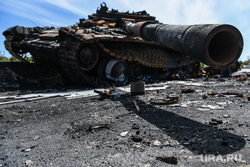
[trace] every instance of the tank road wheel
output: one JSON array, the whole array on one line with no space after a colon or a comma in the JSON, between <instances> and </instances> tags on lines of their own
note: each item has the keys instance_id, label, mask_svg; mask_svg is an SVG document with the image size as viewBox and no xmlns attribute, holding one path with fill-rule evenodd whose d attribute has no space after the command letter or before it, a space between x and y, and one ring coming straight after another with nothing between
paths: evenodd
<instances>
[{"instance_id":1,"label":"tank road wheel","mask_svg":"<svg viewBox=\"0 0 250 167\"><path fill-rule=\"evenodd\" d=\"M79 55L81 69L85 71L86 71L90 70L94 68L98 61L99 57L98 49L96 47L92 46L93 47L84 47L81 51Z\"/></svg>"},{"instance_id":2,"label":"tank road wheel","mask_svg":"<svg viewBox=\"0 0 250 167\"><path fill-rule=\"evenodd\" d=\"M125 80L125 76L123 72L124 72L124 61L115 59L111 59L113 60L110 60L106 66L105 70L106 74L106 78L113 80L117 82L123 82Z\"/></svg>"},{"instance_id":3,"label":"tank road wheel","mask_svg":"<svg viewBox=\"0 0 250 167\"><path fill-rule=\"evenodd\" d=\"M62 68L63 72L70 83L69 84L73 83L80 86L98 86L100 83L100 78L94 73L95 69L94 69L99 57L98 51L97 47L93 45L94 46L85 45L80 41L74 38L74 37L69 36L64 39L66 40L61 42L61 44L60 48L58 52L60 64Z\"/></svg>"}]
</instances>

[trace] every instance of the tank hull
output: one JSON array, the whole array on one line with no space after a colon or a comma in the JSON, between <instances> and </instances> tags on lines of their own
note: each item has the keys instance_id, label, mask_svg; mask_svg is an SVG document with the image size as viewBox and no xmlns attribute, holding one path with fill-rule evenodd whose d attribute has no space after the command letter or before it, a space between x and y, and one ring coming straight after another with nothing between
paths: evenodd
<instances>
[{"instance_id":1,"label":"tank hull","mask_svg":"<svg viewBox=\"0 0 250 167\"><path fill-rule=\"evenodd\" d=\"M243 45L242 37L236 28L228 25L203 25L185 26L167 25L161 24L145 11L129 13L127 12L122 13L115 10L108 11L106 4L102 4L95 14L89 15L89 20L81 19L78 25L57 28L51 27L25 27L19 26L11 27L2 33L6 38L5 45L6 49L15 57L24 62L28 63L31 61L24 55L27 53L31 54L34 63L54 66L61 69L61 73L69 80L80 85L97 86L114 83L119 85L138 80L151 81L155 81L195 76L199 74L199 61L217 68L223 67L235 61L239 58ZM230 41L235 40L236 42L232 44L227 44L217 47L224 38ZM232 49L227 52L225 50L231 47ZM224 46L224 51L219 48ZM227 54L232 55L227 58ZM221 52L223 56L219 56Z\"/></svg>"}]
</instances>

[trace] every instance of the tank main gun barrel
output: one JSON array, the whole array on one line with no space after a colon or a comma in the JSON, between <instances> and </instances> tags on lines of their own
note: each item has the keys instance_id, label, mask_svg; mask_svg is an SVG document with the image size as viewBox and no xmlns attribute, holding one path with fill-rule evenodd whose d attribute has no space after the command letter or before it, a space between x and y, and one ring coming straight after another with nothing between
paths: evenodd
<instances>
[{"instance_id":1,"label":"tank main gun barrel","mask_svg":"<svg viewBox=\"0 0 250 167\"><path fill-rule=\"evenodd\" d=\"M140 22L134 23L128 22L124 24L124 28L130 33L132 33L136 36L143 38L145 40L152 41L156 42L165 47L170 48L187 55L192 59L203 63L215 68L218 68L222 66L225 66L235 61L240 57L243 47L243 38L239 30L232 25L222 24L209 24L187 25L173 25L163 24L151 22L145 21L147 22Z\"/></svg>"}]
</instances>

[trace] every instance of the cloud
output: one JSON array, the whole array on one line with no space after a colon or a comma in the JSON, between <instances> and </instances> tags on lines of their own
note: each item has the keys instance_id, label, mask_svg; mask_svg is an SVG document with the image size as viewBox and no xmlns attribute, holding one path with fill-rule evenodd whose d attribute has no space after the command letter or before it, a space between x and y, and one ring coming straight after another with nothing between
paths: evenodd
<instances>
[{"instance_id":1,"label":"cloud","mask_svg":"<svg viewBox=\"0 0 250 167\"><path fill-rule=\"evenodd\" d=\"M130 0L104 0L110 9L114 8L124 12L128 11L138 11L145 10L161 22L167 24L193 24L220 23L218 24L226 23L235 25L242 33L245 39L245 46L246 46L250 45L250 38L249 40L250 32L249 27L250 5L250 1L242 0L219 0L221 1L213 0L147 0L140 1ZM87 18L87 16L95 11L102 1L76 0L10 0L6 1L2 0L0 3L0 10L6 12L31 20L39 26L66 26L78 21L78 18ZM250 47L244 47L243 59L249 55L250 55Z\"/></svg>"},{"instance_id":2,"label":"cloud","mask_svg":"<svg viewBox=\"0 0 250 167\"><path fill-rule=\"evenodd\" d=\"M66 0L43 0L48 3L64 9L69 11L78 15L86 15L90 14L88 13L83 9L88 9L86 8L87 4L87 1L85 0L70 0L72 1Z\"/></svg>"},{"instance_id":3,"label":"cloud","mask_svg":"<svg viewBox=\"0 0 250 167\"><path fill-rule=\"evenodd\" d=\"M63 25L62 22L60 22L55 18L59 16L58 15L52 11L48 10L45 8L41 7L39 3L35 0L32 2L28 3L27 0L20 1L18 0L8 0L10 1L5 1L1 2L1 4L0 9L5 12L31 20L34 24L43 25Z\"/></svg>"},{"instance_id":4,"label":"cloud","mask_svg":"<svg viewBox=\"0 0 250 167\"><path fill-rule=\"evenodd\" d=\"M200 0L167 0L169 1L163 0L153 0L155 1L149 0L140 1L128 0L122 0L118 1L112 0L107 0L108 5L112 5L116 8L122 7L123 9L132 11L136 11L145 10L149 13L154 16L157 16L157 19L164 23L171 24L187 24L210 23L214 23L218 22L219 19L214 10L215 5L215 1L213 0L208 1Z\"/></svg>"},{"instance_id":5,"label":"cloud","mask_svg":"<svg viewBox=\"0 0 250 167\"><path fill-rule=\"evenodd\" d=\"M245 46L242 55L240 59L245 60L250 54L250 47L246 47L250 45L249 15L250 17L250 1L242 0L219 0L221 1L213 0L152 0L135 1L133 0L107 0L107 5L111 8L119 9L119 11L128 11L126 10L135 11L145 10L149 13L157 18L161 22L167 24L212 24L231 24L235 26L240 30L243 35Z\"/></svg>"}]
</instances>

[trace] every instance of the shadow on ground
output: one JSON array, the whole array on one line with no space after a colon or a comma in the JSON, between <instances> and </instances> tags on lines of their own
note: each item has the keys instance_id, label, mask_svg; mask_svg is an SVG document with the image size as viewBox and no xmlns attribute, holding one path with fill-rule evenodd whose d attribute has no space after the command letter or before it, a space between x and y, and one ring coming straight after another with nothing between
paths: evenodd
<instances>
[{"instance_id":1,"label":"shadow on ground","mask_svg":"<svg viewBox=\"0 0 250 167\"><path fill-rule=\"evenodd\" d=\"M169 136L173 139L177 141L189 150L195 154L207 154L222 155L231 154L239 150L245 146L247 142L243 138L239 136L213 126L208 124L204 124L180 115L174 113L169 111L157 108L155 106L146 104L144 101L135 98L135 99L139 106L143 106L142 111L144 112L136 114L148 122L163 130L164 133ZM119 100L129 112L135 108L131 108L132 102L130 98L119 99Z\"/></svg>"}]
</instances>

